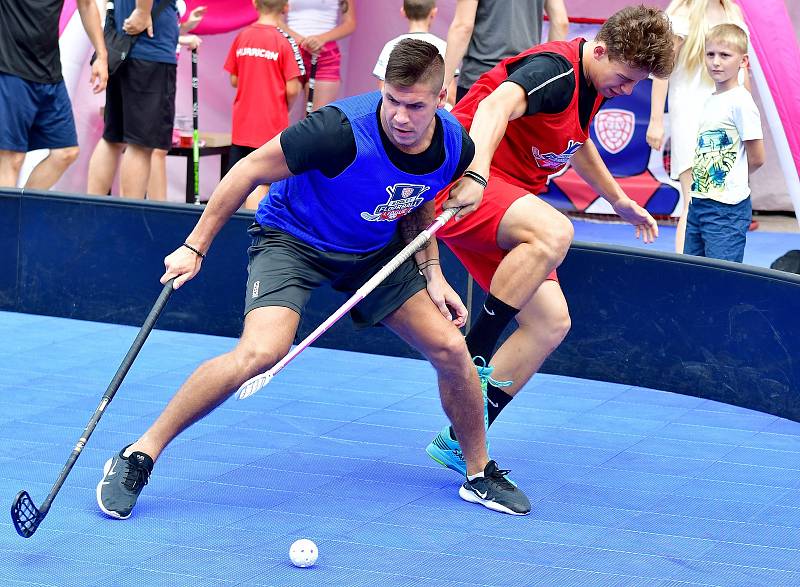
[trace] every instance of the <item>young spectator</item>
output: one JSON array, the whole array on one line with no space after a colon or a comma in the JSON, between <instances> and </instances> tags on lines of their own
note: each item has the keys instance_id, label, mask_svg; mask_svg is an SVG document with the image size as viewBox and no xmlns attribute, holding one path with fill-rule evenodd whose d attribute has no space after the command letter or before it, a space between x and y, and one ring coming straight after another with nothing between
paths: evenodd
<instances>
[{"instance_id":1,"label":"young spectator","mask_svg":"<svg viewBox=\"0 0 800 587\"><path fill-rule=\"evenodd\" d=\"M744 30L733 24L720 24L711 29L705 39L705 63L708 74L714 81L715 91L707 100L702 111L692 171L691 200L688 211L685 246L684 253L738 262L742 261L752 211L748 175L764 164L765 157L759 111L749 91L738 84L739 71L748 66L748 39Z\"/></svg>"},{"instance_id":2,"label":"young spectator","mask_svg":"<svg viewBox=\"0 0 800 587\"><path fill-rule=\"evenodd\" d=\"M382 90L387 61L392 50L399 41L408 38L417 38L435 45L444 59L446 54L446 42L430 32L431 24L437 13L436 0L404 0L401 13L409 22L409 32L392 39L385 44L380 54L372 73L378 80L378 87ZM456 72L448 87L448 103L451 107L455 102L455 78Z\"/></svg>"},{"instance_id":3,"label":"young spectator","mask_svg":"<svg viewBox=\"0 0 800 587\"><path fill-rule=\"evenodd\" d=\"M224 67L230 74L231 83L237 90L233 105L232 142L230 157L231 168L238 161L266 143L289 125L289 108L303 87L300 80L302 61L298 48L292 38L280 28L288 8L288 0L253 0L259 15L258 20L238 33L229 51ZM246 208L255 209L269 187L262 185L255 189L248 197L245 203Z\"/></svg>"},{"instance_id":4,"label":"young spectator","mask_svg":"<svg viewBox=\"0 0 800 587\"><path fill-rule=\"evenodd\" d=\"M675 35L676 63L669 80L654 79L652 84L650 121L647 131L647 141L651 148L661 151L664 140L664 105L668 102L671 139L670 160L670 175L672 179L679 180L683 205L676 232L675 251L679 253L683 252L692 175L691 169L699 124L700 107L714 90L714 85L706 73L704 63L704 43L707 32L716 24L731 23L745 27L741 10L730 0L673 0L666 9Z\"/></svg>"},{"instance_id":5,"label":"young spectator","mask_svg":"<svg viewBox=\"0 0 800 587\"><path fill-rule=\"evenodd\" d=\"M26 152L38 149L50 149L49 155L36 166L27 181L25 187L45 190L52 187L78 155L78 142L71 104L62 76L58 39L59 20L64 0L43 0L33 3L23 0L1 0L0 5L0 186L16 187ZM98 57L92 65L90 82L95 94L104 91L108 78L107 57L100 17L94 0L78 0L77 7L83 25Z\"/></svg>"},{"instance_id":6,"label":"young spectator","mask_svg":"<svg viewBox=\"0 0 800 587\"><path fill-rule=\"evenodd\" d=\"M452 75L463 58L458 84L456 101L460 100L481 75L495 66L503 59L516 55L541 42L543 13L547 14L549 21L548 41L566 40L569 25L564 0L457 0L454 18L448 31L446 65L446 75Z\"/></svg>"},{"instance_id":7,"label":"young spectator","mask_svg":"<svg viewBox=\"0 0 800 587\"><path fill-rule=\"evenodd\" d=\"M288 31L295 39L301 49L306 71L303 81L307 89L309 77L312 71L311 62L313 54L317 56L313 102L313 110L318 109L336 99L339 91L341 77L340 70L341 56L337 41L346 37L353 33L356 27L355 0L291 0L288 15Z\"/></svg>"},{"instance_id":8,"label":"young spectator","mask_svg":"<svg viewBox=\"0 0 800 587\"><path fill-rule=\"evenodd\" d=\"M124 64L109 79L104 114L104 132L92 155L89 166L87 193L104 195L109 193L121 152L120 179L122 197L143 199L149 182L153 148L169 149L171 145L175 105L176 72L177 64L175 49L178 43L179 31L176 0L116 0L116 28L128 34L139 36ZM152 16L163 2L167 3L154 23Z\"/></svg>"}]
</instances>

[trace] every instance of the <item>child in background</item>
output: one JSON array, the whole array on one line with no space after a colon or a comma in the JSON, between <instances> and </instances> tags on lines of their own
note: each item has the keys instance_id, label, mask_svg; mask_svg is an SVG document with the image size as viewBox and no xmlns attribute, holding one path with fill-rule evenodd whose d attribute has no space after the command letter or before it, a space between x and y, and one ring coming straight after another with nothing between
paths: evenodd
<instances>
[{"instance_id":1,"label":"child in background","mask_svg":"<svg viewBox=\"0 0 800 587\"><path fill-rule=\"evenodd\" d=\"M701 107L714 90L714 84L707 74L704 62L704 46L706 34L716 25L730 23L745 27L741 9L731 0L672 0L665 11L671 22L676 44L675 66L669 80L654 79L652 83L650 119L646 134L647 142L653 150L661 151L664 146L665 128L665 103L668 103L668 116L671 139L671 179L680 181L681 207L675 235L675 251L683 254L692 175L691 171ZM742 82L748 86L747 70L742 70Z\"/></svg>"},{"instance_id":2,"label":"child in background","mask_svg":"<svg viewBox=\"0 0 800 587\"><path fill-rule=\"evenodd\" d=\"M382 89L387 64L391 51L399 41L408 38L414 38L428 42L437 47L441 55L445 59L446 49L446 41L429 32L431 25L437 13L436 0L404 0L401 10L402 15L409 21L409 32L399 36L387 42L381 52L372 73L378 80L378 88ZM448 86L447 105L448 111L455 103L456 89L455 80L458 74L457 72Z\"/></svg>"},{"instance_id":3,"label":"child in background","mask_svg":"<svg viewBox=\"0 0 800 587\"><path fill-rule=\"evenodd\" d=\"M287 128L289 123L289 108L302 89L301 80L304 71L298 47L290 36L280 28L288 8L288 0L252 0L259 15L258 20L244 29L238 34L229 51L224 67L230 74L231 83L237 90L233 105L232 138L230 167ZM254 210L267 192L267 186L260 186L246 200L245 207Z\"/></svg>"},{"instance_id":4,"label":"child in background","mask_svg":"<svg viewBox=\"0 0 800 587\"><path fill-rule=\"evenodd\" d=\"M692 170L691 197L688 213L684 253L693 255L742 262L752 209L748 176L765 162L765 157L759 111L749 91L738 84L739 70L748 66L748 42L745 30L734 24L721 24L712 28L705 38L705 66L715 85L715 92L707 99L702 112Z\"/></svg>"}]
</instances>

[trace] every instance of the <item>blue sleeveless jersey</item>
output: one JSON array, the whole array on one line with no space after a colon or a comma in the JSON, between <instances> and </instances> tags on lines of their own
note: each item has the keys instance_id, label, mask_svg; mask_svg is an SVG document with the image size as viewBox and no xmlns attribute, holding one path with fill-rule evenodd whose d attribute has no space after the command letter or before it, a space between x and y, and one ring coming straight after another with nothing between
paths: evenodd
<instances>
[{"instance_id":1,"label":"blue sleeveless jersey","mask_svg":"<svg viewBox=\"0 0 800 587\"><path fill-rule=\"evenodd\" d=\"M381 96L379 91L340 100L331 104L343 112L351 124L358 152L353 162L335 178L327 178L319 170L312 170L272 184L268 195L260 204L255 217L259 224L283 230L320 250L336 252L359 253L377 250L388 243L396 232L396 221L432 198L450 182L458 167L462 145L462 127L452 115L442 109L435 113L442 121L446 154L444 163L431 173L420 176L403 172L392 163L383 147L376 113Z\"/></svg>"}]
</instances>

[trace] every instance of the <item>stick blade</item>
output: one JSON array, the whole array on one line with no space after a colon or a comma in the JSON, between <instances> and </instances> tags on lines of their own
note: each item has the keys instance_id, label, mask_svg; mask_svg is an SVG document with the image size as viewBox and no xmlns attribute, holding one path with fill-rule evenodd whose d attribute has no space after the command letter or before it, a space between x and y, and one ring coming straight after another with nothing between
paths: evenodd
<instances>
[{"instance_id":1,"label":"stick blade","mask_svg":"<svg viewBox=\"0 0 800 587\"><path fill-rule=\"evenodd\" d=\"M236 396L238 400L246 399L257 392L268 384L273 375L269 373L264 373L251 378L242 384L236 392Z\"/></svg>"},{"instance_id":2,"label":"stick blade","mask_svg":"<svg viewBox=\"0 0 800 587\"><path fill-rule=\"evenodd\" d=\"M34 534L45 515L39 511L27 491L23 490L17 494L11 508L11 515L13 524L15 529L19 535L25 538L29 538Z\"/></svg>"}]
</instances>

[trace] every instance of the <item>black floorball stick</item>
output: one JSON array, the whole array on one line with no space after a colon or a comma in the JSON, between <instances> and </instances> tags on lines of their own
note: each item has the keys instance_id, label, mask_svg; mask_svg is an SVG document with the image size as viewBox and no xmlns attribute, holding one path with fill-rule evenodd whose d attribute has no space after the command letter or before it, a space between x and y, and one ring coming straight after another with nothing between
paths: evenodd
<instances>
[{"instance_id":1,"label":"black floorball stick","mask_svg":"<svg viewBox=\"0 0 800 587\"><path fill-rule=\"evenodd\" d=\"M11 514L13 525L20 536L27 538L32 536L47 514L55 498L73 467L109 403L113 398L164 308L172 292L174 279L170 279L164 286L149 314L103 396L98 406L69 457L58 478L41 507L37 508L27 491L23 490L18 493L11 508Z\"/></svg>"},{"instance_id":2,"label":"black floorball stick","mask_svg":"<svg viewBox=\"0 0 800 587\"><path fill-rule=\"evenodd\" d=\"M314 92L316 81L316 75L318 58L318 54L313 54L311 60L311 64L308 85L308 93L306 107L306 116L310 115L313 110L313 104Z\"/></svg>"},{"instance_id":3,"label":"black floorball stick","mask_svg":"<svg viewBox=\"0 0 800 587\"><path fill-rule=\"evenodd\" d=\"M198 75L197 64L198 62L197 49L192 49L192 55L191 59L192 67L192 93L193 105L192 109L193 123L193 161L194 183L194 204L200 204L199 193L199 142L198 103Z\"/></svg>"}]
</instances>

